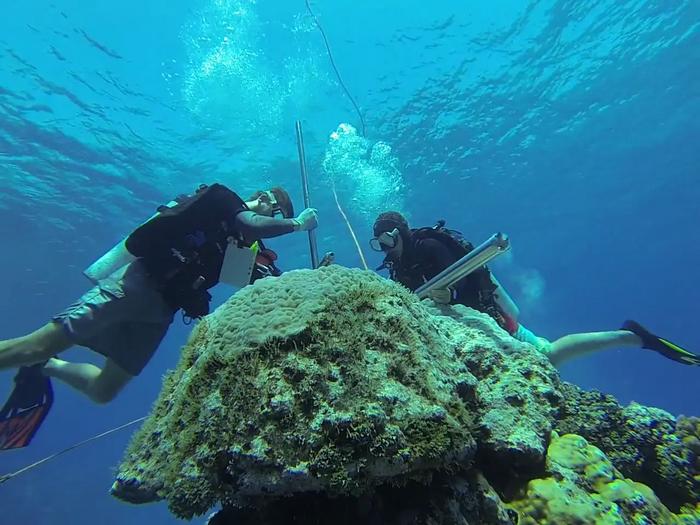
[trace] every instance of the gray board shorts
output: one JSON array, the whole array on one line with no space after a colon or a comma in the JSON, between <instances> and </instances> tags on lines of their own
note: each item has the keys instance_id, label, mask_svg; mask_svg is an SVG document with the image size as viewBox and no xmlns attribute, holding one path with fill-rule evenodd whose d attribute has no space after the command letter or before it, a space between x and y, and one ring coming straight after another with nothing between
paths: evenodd
<instances>
[{"instance_id":1,"label":"gray board shorts","mask_svg":"<svg viewBox=\"0 0 700 525\"><path fill-rule=\"evenodd\" d=\"M117 270L86 293L65 310L54 317L53 321L61 325L73 343L90 349L111 360L131 375L138 375L150 360L164 337L174 317L175 310L165 302L152 279L148 276L142 264L137 260Z\"/></svg>"}]
</instances>

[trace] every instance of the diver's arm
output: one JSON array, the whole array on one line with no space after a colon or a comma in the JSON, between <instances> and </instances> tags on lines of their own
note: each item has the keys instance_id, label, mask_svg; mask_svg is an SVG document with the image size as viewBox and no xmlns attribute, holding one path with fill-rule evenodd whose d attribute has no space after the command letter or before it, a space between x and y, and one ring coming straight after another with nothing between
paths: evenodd
<instances>
[{"instance_id":1,"label":"diver's arm","mask_svg":"<svg viewBox=\"0 0 700 525\"><path fill-rule=\"evenodd\" d=\"M235 221L236 230L247 239L258 239L271 238L294 232L298 229L298 222L294 219L279 219L262 215L246 210L237 214Z\"/></svg>"},{"instance_id":2,"label":"diver's arm","mask_svg":"<svg viewBox=\"0 0 700 525\"><path fill-rule=\"evenodd\" d=\"M497 287L494 293L494 298L499 307L503 310L503 312L515 321L517 321L520 313L518 307L497 279L493 273L491 273L491 278L493 282Z\"/></svg>"}]
</instances>

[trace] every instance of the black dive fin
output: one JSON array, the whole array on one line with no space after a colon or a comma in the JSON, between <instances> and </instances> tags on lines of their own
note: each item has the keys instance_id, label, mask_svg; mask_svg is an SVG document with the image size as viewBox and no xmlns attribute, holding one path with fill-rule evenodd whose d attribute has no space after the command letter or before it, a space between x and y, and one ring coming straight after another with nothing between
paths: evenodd
<instances>
[{"instance_id":1,"label":"black dive fin","mask_svg":"<svg viewBox=\"0 0 700 525\"><path fill-rule=\"evenodd\" d=\"M650 332L641 325L635 321L628 320L623 323L622 329L632 332L642 339L643 344L643 348L653 350L672 360L688 365L700 365L700 355L697 355L665 339L655 335Z\"/></svg>"},{"instance_id":2,"label":"black dive fin","mask_svg":"<svg viewBox=\"0 0 700 525\"><path fill-rule=\"evenodd\" d=\"M15 377L15 387L7 401L0 411L0 450L6 450L24 447L30 443L48 413L53 402L53 391L50 379L42 374L43 363L27 367L21 367Z\"/></svg>"}]
</instances>

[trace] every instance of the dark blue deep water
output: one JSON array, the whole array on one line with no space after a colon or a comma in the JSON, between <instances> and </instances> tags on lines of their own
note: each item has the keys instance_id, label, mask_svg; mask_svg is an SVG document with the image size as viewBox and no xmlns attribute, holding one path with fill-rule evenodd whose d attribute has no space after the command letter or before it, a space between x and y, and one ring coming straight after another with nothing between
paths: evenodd
<instances>
[{"instance_id":1,"label":"dark blue deep water","mask_svg":"<svg viewBox=\"0 0 700 525\"><path fill-rule=\"evenodd\" d=\"M273 183L290 187L298 209L303 208L293 126L298 118L304 125L313 203L320 211L320 251L334 250L341 265L360 266L360 259L331 193L333 183L364 248L374 215L388 207L405 211L414 226L430 225L440 217L478 243L496 230L508 233L514 248L492 267L521 307L523 322L538 334L552 339L571 332L615 329L626 318L638 319L660 334L700 352L698 293L700 286L700 212L700 3L695 0L499 0L423 2L388 0L316 0L312 4L328 36L341 75L364 113L367 139L341 134L342 143L328 137L344 122L359 129L362 124L331 69L324 43L302 0L86 1L5 2L0 26L0 339L11 338L37 328L81 294L89 284L80 271L173 195L190 191L200 182L221 181L245 195ZM130 507L108 496L108 489L133 427L86 446L0 485L0 524L174 523L164 505ZM175 365L189 329L177 320L152 362L111 405L96 406L58 383L53 411L30 447L0 454L0 474L14 470L83 439L145 414L157 395L164 372ZM567 364L561 369L564 379L615 395L623 404L635 400L679 414L700 415L699 368L685 367L639 349L618 349ZM281 254L282 268L308 267L308 246L302 234L270 242ZM0 372L0 396L8 393L13 372ZM67 358L101 362L87 351L74 349ZM214 296L218 305L231 291L221 289ZM380 257L366 249L370 264L378 265Z\"/></svg>"}]
</instances>

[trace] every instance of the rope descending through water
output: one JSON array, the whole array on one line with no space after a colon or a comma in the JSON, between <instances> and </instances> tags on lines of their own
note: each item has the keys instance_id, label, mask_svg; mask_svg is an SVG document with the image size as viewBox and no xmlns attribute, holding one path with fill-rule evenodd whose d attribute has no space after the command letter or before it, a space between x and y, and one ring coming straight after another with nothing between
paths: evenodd
<instances>
[{"instance_id":1,"label":"rope descending through water","mask_svg":"<svg viewBox=\"0 0 700 525\"><path fill-rule=\"evenodd\" d=\"M332 182L332 189L337 207L342 216L345 221L348 228L356 246L359 255L365 270L369 269L362 250L355 233L351 225L347 216L341 206L338 198L334 182Z\"/></svg>"},{"instance_id":2,"label":"rope descending through water","mask_svg":"<svg viewBox=\"0 0 700 525\"><path fill-rule=\"evenodd\" d=\"M327 36L317 17L314 13L310 5L310 0L305 0L306 7L313 19L323 38L330 61L332 67L337 77L339 83L347 96L350 100L360 120L362 129L362 135L366 137L366 127L363 115L358 105L345 84L335 63Z\"/></svg>"},{"instance_id":3,"label":"rope descending through water","mask_svg":"<svg viewBox=\"0 0 700 525\"><path fill-rule=\"evenodd\" d=\"M84 445L137 423L145 420L147 416L143 416L119 426L82 441L51 455L46 457L19 470L11 473L0 476L0 484L5 482L44 463L52 460L59 456Z\"/></svg>"}]
</instances>

